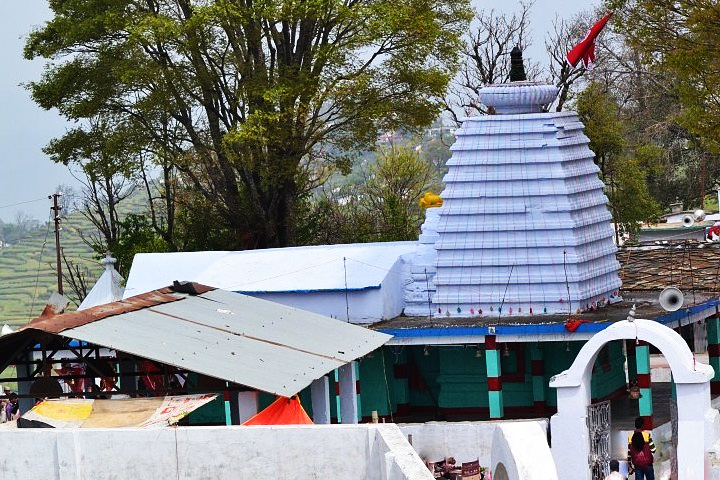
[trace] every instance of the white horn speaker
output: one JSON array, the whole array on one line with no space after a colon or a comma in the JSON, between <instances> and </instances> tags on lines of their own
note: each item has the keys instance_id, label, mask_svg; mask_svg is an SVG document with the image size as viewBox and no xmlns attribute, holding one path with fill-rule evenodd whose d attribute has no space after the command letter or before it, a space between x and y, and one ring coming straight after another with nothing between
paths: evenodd
<instances>
[{"instance_id":1,"label":"white horn speaker","mask_svg":"<svg viewBox=\"0 0 720 480\"><path fill-rule=\"evenodd\" d=\"M706 215L703 209L698 209L693 212L693 216L695 221L702 221L704 220Z\"/></svg>"},{"instance_id":2,"label":"white horn speaker","mask_svg":"<svg viewBox=\"0 0 720 480\"><path fill-rule=\"evenodd\" d=\"M693 226L695 222L695 219L693 215L687 214L682 217L682 222L683 226L688 227Z\"/></svg>"},{"instance_id":3,"label":"white horn speaker","mask_svg":"<svg viewBox=\"0 0 720 480\"><path fill-rule=\"evenodd\" d=\"M674 287L667 287L659 294L659 301L660 305L664 310L669 311L675 311L682 307L684 300L684 296L682 292L678 288Z\"/></svg>"}]
</instances>

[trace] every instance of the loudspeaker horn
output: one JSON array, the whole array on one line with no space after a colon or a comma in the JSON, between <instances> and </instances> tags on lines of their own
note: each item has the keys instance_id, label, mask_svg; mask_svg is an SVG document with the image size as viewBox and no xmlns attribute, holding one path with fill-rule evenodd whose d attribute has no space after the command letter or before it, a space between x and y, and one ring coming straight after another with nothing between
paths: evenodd
<instances>
[{"instance_id":1,"label":"loudspeaker horn","mask_svg":"<svg viewBox=\"0 0 720 480\"><path fill-rule=\"evenodd\" d=\"M703 209L698 209L693 212L693 216L695 221L703 221L705 218L706 214Z\"/></svg>"},{"instance_id":2,"label":"loudspeaker horn","mask_svg":"<svg viewBox=\"0 0 720 480\"><path fill-rule=\"evenodd\" d=\"M666 311L675 311L681 308L683 304L684 300L684 296L681 290L675 287L667 287L659 294L659 302L661 307Z\"/></svg>"},{"instance_id":3,"label":"loudspeaker horn","mask_svg":"<svg viewBox=\"0 0 720 480\"><path fill-rule=\"evenodd\" d=\"M682 223L684 227L690 227L694 225L695 221L695 219L693 215L687 214L682 217Z\"/></svg>"}]
</instances>

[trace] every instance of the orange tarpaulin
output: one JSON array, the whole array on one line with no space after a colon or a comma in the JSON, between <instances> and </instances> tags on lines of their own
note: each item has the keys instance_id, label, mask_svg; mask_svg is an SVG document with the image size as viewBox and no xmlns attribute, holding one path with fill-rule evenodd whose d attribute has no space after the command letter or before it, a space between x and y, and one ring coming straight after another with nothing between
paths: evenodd
<instances>
[{"instance_id":1,"label":"orange tarpaulin","mask_svg":"<svg viewBox=\"0 0 720 480\"><path fill-rule=\"evenodd\" d=\"M266 408L242 424L245 425L282 425L305 424L313 424L312 420L307 414L303 408L297 396L290 398L280 397Z\"/></svg>"}]
</instances>

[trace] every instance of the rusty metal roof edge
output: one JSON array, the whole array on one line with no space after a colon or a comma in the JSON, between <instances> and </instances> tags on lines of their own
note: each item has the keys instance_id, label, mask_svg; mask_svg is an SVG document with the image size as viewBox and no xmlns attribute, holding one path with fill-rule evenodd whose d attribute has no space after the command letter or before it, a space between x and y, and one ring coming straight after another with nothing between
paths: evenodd
<instances>
[{"instance_id":1,"label":"rusty metal roof edge","mask_svg":"<svg viewBox=\"0 0 720 480\"><path fill-rule=\"evenodd\" d=\"M191 295L198 296L211 291L216 288L191 282L179 282L175 281L173 286L166 287L141 294L114 302L89 308L82 311L76 311L37 317L17 330L21 331L30 328L45 332L58 334L66 330L88 324L105 318L181 300Z\"/></svg>"}]
</instances>

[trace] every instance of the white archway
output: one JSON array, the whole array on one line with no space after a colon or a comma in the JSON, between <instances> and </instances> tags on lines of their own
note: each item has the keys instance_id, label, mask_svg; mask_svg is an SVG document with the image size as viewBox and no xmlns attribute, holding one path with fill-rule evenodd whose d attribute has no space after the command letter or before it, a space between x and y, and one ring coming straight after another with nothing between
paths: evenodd
<instances>
[{"instance_id":1,"label":"white archway","mask_svg":"<svg viewBox=\"0 0 720 480\"><path fill-rule=\"evenodd\" d=\"M581 349L571 367L551 379L550 386L557 389L557 413L551 418L552 452L560 480L591 479L588 467L589 443L586 421L586 412L591 400L590 384L592 368L599 351L607 343L614 340L635 339L642 340L658 348L665 357L671 369L676 386L678 410L678 480L696 480L703 477L704 454L715 441L718 422L718 412L711 407L710 382L715 372L711 366L696 362L692 353L683 339L676 331L654 321L637 319L631 322L626 320L615 323L592 337ZM587 472L584 478L580 472Z\"/></svg>"}]
</instances>

